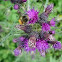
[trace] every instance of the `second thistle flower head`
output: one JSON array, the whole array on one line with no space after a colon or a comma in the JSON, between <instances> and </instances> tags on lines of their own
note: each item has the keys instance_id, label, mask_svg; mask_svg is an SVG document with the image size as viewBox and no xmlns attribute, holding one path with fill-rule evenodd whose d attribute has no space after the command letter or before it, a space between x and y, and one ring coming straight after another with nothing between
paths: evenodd
<instances>
[{"instance_id":1,"label":"second thistle flower head","mask_svg":"<svg viewBox=\"0 0 62 62\"><path fill-rule=\"evenodd\" d=\"M38 10L30 9L31 10L27 11L27 15L28 15L30 21L29 22L29 23L34 24L36 21L37 23L38 17L38 13L40 13L36 11Z\"/></svg>"},{"instance_id":2,"label":"second thistle flower head","mask_svg":"<svg viewBox=\"0 0 62 62\"><path fill-rule=\"evenodd\" d=\"M45 40L40 41L42 40L39 39L36 44L36 46L41 55L45 57L45 52L46 54L47 49L49 49L49 47L48 42L47 44Z\"/></svg>"}]
</instances>

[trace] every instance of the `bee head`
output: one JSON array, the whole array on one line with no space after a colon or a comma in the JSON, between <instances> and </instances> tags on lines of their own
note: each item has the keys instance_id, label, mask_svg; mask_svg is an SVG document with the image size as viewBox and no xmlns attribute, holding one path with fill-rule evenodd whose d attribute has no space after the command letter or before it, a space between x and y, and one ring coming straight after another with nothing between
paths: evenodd
<instances>
[{"instance_id":1,"label":"bee head","mask_svg":"<svg viewBox=\"0 0 62 62\"><path fill-rule=\"evenodd\" d=\"M22 17L22 21L27 22L28 21L28 17L29 16L25 15L23 16Z\"/></svg>"}]
</instances>

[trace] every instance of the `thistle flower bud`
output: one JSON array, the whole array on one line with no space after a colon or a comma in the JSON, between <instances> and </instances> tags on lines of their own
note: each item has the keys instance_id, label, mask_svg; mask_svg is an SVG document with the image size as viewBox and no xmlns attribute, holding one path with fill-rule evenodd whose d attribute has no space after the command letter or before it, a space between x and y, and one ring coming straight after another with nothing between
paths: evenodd
<instances>
[{"instance_id":1,"label":"thistle flower bud","mask_svg":"<svg viewBox=\"0 0 62 62\"><path fill-rule=\"evenodd\" d=\"M53 43L53 48L56 50L58 50L62 48L62 44L58 41L54 44Z\"/></svg>"},{"instance_id":2,"label":"thistle flower bud","mask_svg":"<svg viewBox=\"0 0 62 62\"><path fill-rule=\"evenodd\" d=\"M50 4L50 6L49 4L45 10L45 12L48 16L50 14L53 8L53 4Z\"/></svg>"},{"instance_id":3,"label":"thistle flower bud","mask_svg":"<svg viewBox=\"0 0 62 62\"><path fill-rule=\"evenodd\" d=\"M46 14L45 13L41 13L43 14L40 14L38 22L41 26L43 24L41 23L46 23L48 18Z\"/></svg>"},{"instance_id":4,"label":"thistle flower bud","mask_svg":"<svg viewBox=\"0 0 62 62\"><path fill-rule=\"evenodd\" d=\"M17 4L15 4L14 7L15 10L17 10L21 7Z\"/></svg>"},{"instance_id":5,"label":"thistle flower bud","mask_svg":"<svg viewBox=\"0 0 62 62\"><path fill-rule=\"evenodd\" d=\"M17 47L14 51L14 55L17 56L20 54L21 54L22 51L21 51L20 47Z\"/></svg>"}]
</instances>

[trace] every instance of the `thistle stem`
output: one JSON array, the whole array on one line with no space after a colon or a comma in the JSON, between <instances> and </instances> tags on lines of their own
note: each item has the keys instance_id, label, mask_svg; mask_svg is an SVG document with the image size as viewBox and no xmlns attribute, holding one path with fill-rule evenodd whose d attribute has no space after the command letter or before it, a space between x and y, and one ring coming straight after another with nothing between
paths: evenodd
<instances>
[{"instance_id":1,"label":"thistle stem","mask_svg":"<svg viewBox=\"0 0 62 62\"><path fill-rule=\"evenodd\" d=\"M49 1L50 0L46 0L46 2L44 6L44 12L46 8Z\"/></svg>"},{"instance_id":2,"label":"thistle stem","mask_svg":"<svg viewBox=\"0 0 62 62\"><path fill-rule=\"evenodd\" d=\"M27 0L27 12L30 8L30 0Z\"/></svg>"}]
</instances>

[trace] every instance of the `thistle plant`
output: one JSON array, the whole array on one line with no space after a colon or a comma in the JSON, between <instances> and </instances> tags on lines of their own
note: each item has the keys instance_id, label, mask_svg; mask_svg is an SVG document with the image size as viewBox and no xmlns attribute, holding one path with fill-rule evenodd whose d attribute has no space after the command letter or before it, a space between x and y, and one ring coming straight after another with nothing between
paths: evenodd
<instances>
[{"instance_id":1,"label":"thistle plant","mask_svg":"<svg viewBox=\"0 0 62 62\"><path fill-rule=\"evenodd\" d=\"M22 53L22 49L24 49L24 51L32 53L30 52L33 52L33 54L37 52L36 51L37 49L39 53L40 53L44 58L49 49L51 49L51 47L55 49L53 50L60 50L62 47L62 45L60 41L58 41L54 38L55 32L55 31L51 29L51 27L55 27L56 21L55 17L49 21L48 20L49 15L53 9L54 5L52 4L51 4L46 7L44 12L39 15L38 16L39 12L38 10L35 10L35 8L30 9L32 8L28 9L30 10L25 11L23 15L26 15L28 19L26 20L28 21L25 21L26 22L21 24L20 22L20 24L15 26L17 28L24 31L27 35L23 35L18 38L13 39L14 44L15 43L18 43L18 45L16 49L14 51L14 55L17 56L21 54ZM25 2L28 0L11 0L12 3L14 3L14 8L15 10L19 10L20 6L20 4L23 5L21 4ZM39 28L35 29L37 30L34 29L33 30L33 25L36 25L34 24L39 24L41 28L40 29L40 31L38 31ZM22 22L24 22L24 21L23 19Z\"/></svg>"}]
</instances>

